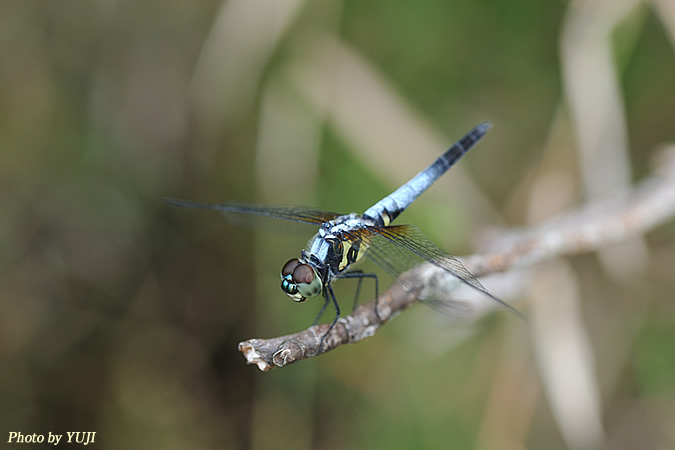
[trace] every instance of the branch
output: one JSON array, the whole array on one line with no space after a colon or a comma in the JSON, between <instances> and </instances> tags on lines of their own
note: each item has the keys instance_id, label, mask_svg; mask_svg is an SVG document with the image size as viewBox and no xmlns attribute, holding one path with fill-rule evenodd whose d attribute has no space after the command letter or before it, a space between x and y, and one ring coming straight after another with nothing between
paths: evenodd
<instances>
[{"instance_id":1,"label":"branch","mask_svg":"<svg viewBox=\"0 0 675 450\"><path fill-rule=\"evenodd\" d=\"M483 254L477 254L461 258L468 270L477 276L531 266L563 256L593 251L647 231L667 221L675 215L675 149L662 152L662 164L660 170L652 177L644 181L625 197L572 211L560 217L525 232L513 233L501 240L496 250ZM257 364L260 370L267 371L327 352L343 344L354 343L374 335L378 328L406 309L427 296L426 291L455 277L428 262L412 270L401 275L395 282L378 300L378 314L383 321L377 319L374 300L360 306L350 315L340 318L319 352L321 338L329 328L329 324L315 325L300 333L269 339L252 339L239 343L238 347L245 357L248 364Z\"/></svg>"},{"instance_id":2,"label":"branch","mask_svg":"<svg viewBox=\"0 0 675 450\"><path fill-rule=\"evenodd\" d=\"M508 237L501 240L497 250L481 255L477 254L463 258L466 267L476 276L527 267L563 256L590 252L625 240L633 236L641 234L671 219L675 214L675 147L658 154L661 165L654 176L643 181L630 192L620 197L575 210L525 232L513 233Z\"/></svg>"}]
</instances>

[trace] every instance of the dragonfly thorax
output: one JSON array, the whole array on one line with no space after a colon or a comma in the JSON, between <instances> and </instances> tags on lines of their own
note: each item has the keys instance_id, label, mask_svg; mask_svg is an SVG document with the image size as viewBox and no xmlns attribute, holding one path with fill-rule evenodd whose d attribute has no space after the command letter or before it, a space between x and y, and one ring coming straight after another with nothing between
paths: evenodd
<instances>
[{"instance_id":1,"label":"dragonfly thorax","mask_svg":"<svg viewBox=\"0 0 675 450\"><path fill-rule=\"evenodd\" d=\"M281 289L296 302L303 302L309 297L315 297L321 295L324 291L325 285L329 284L343 272L347 270L351 264L361 259L367 247L359 235L358 230L362 229L365 223L354 214L339 217L322 225L318 232L310 242L308 250L302 252L301 258L289 260L281 270Z\"/></svg>"},{"instance_id":2,"label":"dragonfly thorax","mask_svg":"<svg viewBox=\"0 0 675 450\"><path fill-rule=\"evenodd\" d=\"M309 253L316 256L319 261L328 267L330 275L334 278L349 268L349 266L362 258L367 248L367 241L363 240L367 233L367 226L372 224L354 214L342 216L323 225L311 243Z\"/></svg>"}]
</instances>

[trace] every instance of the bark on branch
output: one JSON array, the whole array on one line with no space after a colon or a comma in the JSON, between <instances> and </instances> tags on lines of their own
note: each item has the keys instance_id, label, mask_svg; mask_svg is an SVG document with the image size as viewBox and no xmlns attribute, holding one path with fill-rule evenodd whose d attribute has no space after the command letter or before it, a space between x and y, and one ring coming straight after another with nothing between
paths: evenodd
<instances>
[{"instance_id":1,"label":"bark on branch","mask_svg":"<svg viewBox=\"0 0 675 450\"><path fill-rule=\"evenodd\" d=\"M563 216L527 231L510 233L495 246L495 250L484 254L476 254L461 258L467 268L476 276L526 267L563 256L593 251L647 231L667 221L675 215L675 149L670 149L659 154L661 165L655 175L639 184L634 190L621 198L571 211ZM343 344L354 343L373 335L379 327L426 296L425 291L451 275L431 264L422 265L400 276L388 290L379 297L378 312L382 322L376 317L374 300L360 306L350 315L340 318L318 353L321 338L328 329L328 324L317 325L295 334L268 339L252 339L239 343L239 349L243 354L248 364L256 364L260 370L267 371L327 352Z\"/></svg>"}]
</instances>

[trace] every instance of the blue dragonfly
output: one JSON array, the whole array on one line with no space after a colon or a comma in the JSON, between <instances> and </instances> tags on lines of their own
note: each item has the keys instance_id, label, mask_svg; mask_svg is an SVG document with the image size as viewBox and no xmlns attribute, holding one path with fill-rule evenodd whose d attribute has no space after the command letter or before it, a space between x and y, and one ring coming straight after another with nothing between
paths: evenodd
<instances>
[{"instance_id":1,"label":"blue dragonfly","mask_svg":"<svg viewBox=\"0 0 675 450\"><path fill-rule=\"evenodd\" d=\"M492 125L488 122L483 122L472 129L429 166L395 191L373 205L362 214L341 214L300 206L261 206L230 203L214 204L171 199L165 200L174 206L214 210L230 215L250 215L314 225L320 227L306 249L302 250L299 258L290 259L281 269L281 289L295 302L303 302L308 298L323 297L324 304L315 321L319 320L329 303L333 304L336 315L330 327L320 340L319 351L340 316L340 308L332 286L334 280L344 278L358 278L357 297L361 281L365 278L375 279L375 311L377 315L378 281L376 274L352 270L352 266L364 258L372 260L394 278L424 261L429 262L451 274L463 283L480 292L521 318L526 318L523 314L492 294L455 258L438 247L417 228L411 225L390 225L402 212L471 149L487 132Z\"/></svg>"}]
</instances>

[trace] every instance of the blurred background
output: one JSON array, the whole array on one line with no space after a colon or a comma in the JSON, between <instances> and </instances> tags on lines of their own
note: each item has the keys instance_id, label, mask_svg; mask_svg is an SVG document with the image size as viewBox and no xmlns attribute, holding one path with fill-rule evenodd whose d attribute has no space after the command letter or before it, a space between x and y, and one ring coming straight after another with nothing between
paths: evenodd
<instances>
[{"instance_id":1,"label":"blurred background","mask_svg":"<svg viewBox=\"0 0 675 450\"><path fill-rule=\"evenodd\" d=\"M518 274L517 286L486 278L486 286L531 317L527 325L501 310L473 320L451 320L423 307L412 308L367 340L268 374L246 364L236 345L242 340L293 333L310 326L321 302L294 304L279 289L279 270L312 236L313 230L282 231L234 226L215 213L172 209L160 201L164 196L211 202L231 200L264 204L302 204L339 212L360 212L410 178L478 122L488 119L495 125L483 142L397 221L415 224L447 251L461 256L485 249L485 233L532 226L569 209L625 191L652 174L659 149L675 141L675 5L671 0L515 1L425 0L420 2L263 0L150 1L106 0L55 2L25 0L0 3L0 431L44 434L95 430L97 448L240 448L244 449L445 448L675 448L675 306L675 226L673 222L601 252L559 260ZM354 295L348 280L336 284L340 297Z\"/></svg>"}]
</instances>

